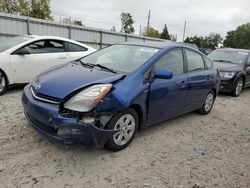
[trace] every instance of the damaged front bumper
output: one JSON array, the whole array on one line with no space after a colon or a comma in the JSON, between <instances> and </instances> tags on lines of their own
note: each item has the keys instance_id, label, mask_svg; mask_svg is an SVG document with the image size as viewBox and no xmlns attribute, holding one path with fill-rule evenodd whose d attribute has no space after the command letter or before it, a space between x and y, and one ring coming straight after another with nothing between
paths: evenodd
<instances>
[{"instance_id":1,"label":"damaged front bumper","mask_svg":"<svg viewBox=\"0 0 250 188\"><path fill-rule=\"evenodd\" d=\"M92 146L99 147L103 147L110 137L118 131L104 129L104 128L97 127L94 123L89 122L89 123L84 122L76 118L70 118L64 117L59 114L59 105L47 103L33 98L32 94L30 90L30 86L29 85L25 87L23 94L22 101L25 115L31 126L35 129L46 138L65 144L79 144L92 147Z\"/></svg>"}]
</instances>

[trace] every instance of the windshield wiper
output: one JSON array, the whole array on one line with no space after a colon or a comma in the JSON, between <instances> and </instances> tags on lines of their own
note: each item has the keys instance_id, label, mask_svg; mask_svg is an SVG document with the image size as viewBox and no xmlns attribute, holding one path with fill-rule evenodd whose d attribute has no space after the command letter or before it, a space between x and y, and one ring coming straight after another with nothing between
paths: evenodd
<instances>
[{"instance_id":1,"label":"windshield wiper","mask_svg":"<svg viewBox=\"0 0 250 188\"><path fill-rule=\"evenodd\" d=\"M224 62L233 64L236 64L228 60L214 60L212 61L220 62Z\"/></svg>"},{"instance_id":2,"label":"windshield wiper","mask_svg":"<svg viewBox=\"0 0 250 188\"><path fill-rule=\"evenodd\" d=\"M116 71L112 69L107 67L100 64L90 64L90 65L98 67L102 69L104 69L108 71L114 73L118 73Z\"/></svg>"},{"instance_id":3,"label":"windshield wiper","mask_svg":"<svg viewBox=\"0 0 250 188\"><path fill-rule=\"evenodd\" d=\"M93 64L85 63L81 61L80 60L81 65L85 67L92 68L95 66Z\"/></svg>"},{"instance_id":4,"label":"windshield wiper","mask_svg":"<svg viewBox=\"0 0 250 188\"><path fill-rule=\"evenodd\" d=\"M83 65L85 67L91 68L95 67L95 66L100 68L103 69L104 69L108 71L113 73L117 73L118 72L112 69L107 67L100 64L85 63L81 61L80 60L81 65Z\"/></svg>"}]
</instances>

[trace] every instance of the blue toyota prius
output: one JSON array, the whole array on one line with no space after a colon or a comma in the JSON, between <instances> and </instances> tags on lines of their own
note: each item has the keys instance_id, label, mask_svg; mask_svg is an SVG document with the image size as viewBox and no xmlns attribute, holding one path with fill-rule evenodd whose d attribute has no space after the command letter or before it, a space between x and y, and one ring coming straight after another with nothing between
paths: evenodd
<instances>
[{"instance_id":1,"label":"blue toyota prius","mask_svg":"<svg viewBox=\"0 0 250 188\"><path fill-rule=\"evenodd\" d=\"M211 110L218 92L219 82L219 76L218 71L213 62L197 50L184 44L159 42L143 42L139 43L124 43L116 44L91 54L79 60L54 67L38 75L30 84L25 87L22 99L24 108L24 112L30 124L41 134L49 139L57 141L65 144L82 144L88 146L104 147L111 150L116 151L123 149L130 144L138 130L148 126L180 115L192 111L196 111L202 114L208 114Z\"/></svg>"}]
</instances>

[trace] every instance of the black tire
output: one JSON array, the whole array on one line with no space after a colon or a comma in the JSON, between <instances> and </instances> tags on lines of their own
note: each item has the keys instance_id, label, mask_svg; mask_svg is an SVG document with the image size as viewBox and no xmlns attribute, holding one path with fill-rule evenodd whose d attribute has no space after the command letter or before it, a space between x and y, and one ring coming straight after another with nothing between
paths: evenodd
<instances>
[{"instance_id":1,"label":"black tire","mask_svg":"<svg viewBox=\"0 0 250 188\"><path fill-rule=\"evenodd\" d=\"M210 91L207 95L201 108L197 110L198 113L202 115L205 115L209 113L212 109L214 104L215 98L216 97L214 92L212 91ZM208 101L206 100L209 100L209 108L206 106ZM210 100L207 98L211 97L212 95L212 100Z\"/></svg>"},{"instance_id":2,"label":"black tire","mask_svg":"<svg viewBox=\"0 0 250 188\"><path fill-rule=\"evenodd\" d=\"M243 78L239 78L236 83L232 92L232 96L237 97L241 94L242 91L244 86L244 82ZM242 88L237 88L240 87Z\"/></svg>"},{"instance_id":3,"label":"black tire","mask_svg":"<svg viewBox=\"0 0 250 188\"><path fill-rule=\"evenodd\" d=\"M6 91L8 87L8 81L6 76L1 70L0 72L0 96L3 95Z\"/></svg>"},{"instance_id":4,"label":"black tire","mask_svg":"<svg viewBox=\"0 0 250 188\"><path fill-rule=\"evenodd\" d=\"M106 129L113 130L115 129L115 126L119 126L116 124L119 124L118 121L125 117L127 115L134 118L134 128L132 133L128 133L132 135L127 142L121 145L118 145L115 140L115 134L108 140L105 146L106 149L113 151L119 151L127 147L132 141L136 133L138 128L139 122L138 116L135 110L129 108L115 115L108 124ZM122 136L120 135L125 133L123 133L117 135ZM125 137L123 136L121 137L125 139ZM119 132L122 132L122 128L121 131ZM128 129L127 131L129 131Z\"/></svg>"}]
</instances>

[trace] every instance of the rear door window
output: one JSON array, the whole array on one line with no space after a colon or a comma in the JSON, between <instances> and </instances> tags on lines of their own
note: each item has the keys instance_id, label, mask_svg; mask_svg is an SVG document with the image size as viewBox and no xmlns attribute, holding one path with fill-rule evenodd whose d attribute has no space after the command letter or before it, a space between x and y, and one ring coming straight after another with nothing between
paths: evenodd
<instances>
[{"instance_id":1,"label":"rear door window","mask_svg":"<svg viewBox=\"0 0 250 188\"><path fill-rule=\"evenodd\" d=\"M79 45L68 42L65 42L66 51L69 52L76 52L87 51L88 49L84 47L80 46Z\"/></svg>"},{"instance_id":2,"label":"rear door window","mask_svg":"<svg viewBox=\"0 0 250 188\"><path fill-rule=\"evenodd\" d=\"M24 47L24 48L30 52L30 54L34 54L49 53L53 53L64 52L64 45L63 41L57 40L40 40L42 41L37 41L29 44Z\"/></svg>"},{"instance_id":3,"label":"rear door window","mask_svg":"<svg viewBox=\"0 0 250 188\"><path fill-rule=\"evenodd\" d=\"M190 50L186 50L186 55L188 66L188 72L203 70L205 69L204 61L200 54L199 54L195 52Z\"/></svg>"}]
</instances>

